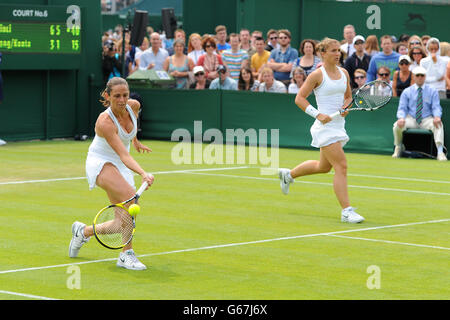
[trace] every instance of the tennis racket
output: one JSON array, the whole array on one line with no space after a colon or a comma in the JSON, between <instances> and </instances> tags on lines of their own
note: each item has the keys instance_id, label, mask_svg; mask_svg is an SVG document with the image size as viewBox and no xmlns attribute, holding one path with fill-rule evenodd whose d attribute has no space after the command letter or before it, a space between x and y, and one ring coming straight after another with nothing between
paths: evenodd
<instances>
[{"instance_id":1,"label":"tennis racket","mask_svg":"<svg viewBox=\"0 0 450 320\"><path fill-rule=\"evenodd\" d=\"M109 249L119 249L131 242L135 232L135 217L129 213L125 205L134 200L136 204L139 198L149 184L144 182L133 197L121 203L110 205L100 210L95 217L93 223L93 230L95 237L100 244Z\"/></svg>"},{"instance_id":2,"label":"tennis racket","mask_svg":"<svg viewBox=\"0 0 450 320\"><path fill-rule=\"evenodd\" d=\"M356 92L350 104L338 111L330 115L331 118L334 119L341 115L344 111L373 111L383 107L391 100L392 96L392 90L391 86L387 82L380 80L376 80L368 83L364 85L359 89Z\"/></svg>"}]
</instances>

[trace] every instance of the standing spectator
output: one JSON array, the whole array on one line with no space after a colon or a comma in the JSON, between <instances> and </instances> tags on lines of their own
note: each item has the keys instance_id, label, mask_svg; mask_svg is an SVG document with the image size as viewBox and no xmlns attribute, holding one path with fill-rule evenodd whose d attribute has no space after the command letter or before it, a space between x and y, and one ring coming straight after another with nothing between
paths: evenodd
<instances>
[{"instance_id":1,"label":"standing spectator","mask_svg":"<svg viewBox=\"0 0 450 320\"><path fill-rule=\"evenodd\" d=\"M388 35L381 36L381 42L382 52L379 53L372 57L369 66L367 73L367 81L369 82L375 80L377 71L381 66L386 66L391 72L391 78L392 80L393 71L397 68L398 64L398 60L400 56L397 52L393 51L393 46L392 37Z\"/></svg>"},{"instance_id":2,"label":"standing spectator","mask_svg":"<svg viewBox=\"0 0 450 320\"><path fill-rule=\"evenodd\" d=\"M217 44L217 51L220 55L224 50L230 49L232 47L226 42L227 36L227 30L225 26L224 25L220 25L215 28Z\"/></svg>"},{"instance_id":3,"label":"standing spectator","mask_svg":"<svg viewBox=\"0 0 450 320\"><path fill-rule=\"evenodd\" d=\"M144 37L142 42L140 46L135 48L135 54L134 61L138 60L143 53L147 50L149 49L150 45L149 39L146 37Z\"/></svg>"},{"instance_id":4,"label":"standing spectator","mask_svg":"<svg viewBox=\"0 0 450 320\"><path fill-rule=\"evenodd\" d=\"M148 70L152 69L157 70L163 70L163 66L164 62L169 55L167 51L161 47L161 42L159 33L153 32L150 37L151 48L147 50L136 60L136 64L138 65L140 70Z\"/></svg>"},{"instance_id":5,"label":"standing spectator","mask_svg":"<svg viewBox=\"0 0 450 320\"><path fill-rule=\"evenodd\" d=\"M301 42L299 50L302 56L296 59L293 65L293 69L296 67L300 67L303 69L307 76L315 70L316 70L318 64L321 60L316 53L316 44L314 40L310 39L305 39ZM291 79L292 77L292 71L291 73Z\"/></svg>"},{"instance_id":6,"label":"standing spectator","mask_svg":"<svg viewBox=\"0 0 450 320\"><path fill-rule=\"evenodd\" d=\"M188 49L188 57L192 59L195 65L196 65L200 56L206 53L204 49L202 47L202 39L199 33L193 33L189 36Z\"/></svg>"},{"instance_id":7,"label":"standing spectator","mask_svg":"<svg viewBox=\"0 0 450 320\"><path fill-rule=\"evenodd\" d=\"M393 96L400 97L400 96L404 89L405 89L415 83L412 77L412 73L409 69L410 64L412 60L408 55L402 55L399 59L399 70L396 70L393 77L393 83L392 88L393 92Z\"/></svg>"},{"instance_id":8,"label":"standing spectator","mask_svg":"<svg viewBox=\"0 0 450 320\"><path fill-rule=\"evenodd\" d=\"M357 87L352 90L354 92L358 89L362 87L366 82L366 80L367 74L365 70L361 69L356 69L354 72L354 80L357 85Z\"/></svg>"},{"instance_id":9,"label":"standing spectator","mask_svg":"<svg viewBox=\"0 0 450 320\"><path fill-rule=\"evenodd\" d=\"M407 44L400 42L396 44L396 48L395 51L401 55L407 55L408 53L408 48Z\"/></svg>"},{"instance_id":10,"label":"standing spectator","mask_svg":"<svg viewBox=\"0 0 450 320\"><path fill-rule=\"evenodd\" d=\"M355 51L355 49L353 46L353 39L356 35L354 26L349 24L344 27L343 32L343 36L345 40L345 43L340 46L340 49L346 54L345 57L346 58L350 57Z\"/></svg>"},{"instance_id":11,"label":"standing spectator","mask_svg":"<svg viewBox=\"0 0 450 320\"><path fill-rule=\"evenodd\" d=\"M364 52L364 45L365 41L364 36L358 35L354 37L354 41L353 45L356 51L349 57L345 60L344 67L348 72L350 77L350 82L352 89L359 87L354 80L354 73L356 69L362 69L366 71L368 70L370 61L372 57Z\"/></svg>"},{"instance_id":12,"label":"standing spectator","mask_svg":"<svg viewBox=\"0 0 450 320\"><path fill-rule=\"evenodd\" d=\"M420 66L420 61L427 56L423 48L419 45L412 47L408 54L412 61L409 68L411 72L415 67Z\"/></svg>"},{"instance_id":13,"label":"standing spectator","mask_svg":"<svg viewBox=\"0 0 450 320\"><path fill-rule=\"evenodd\" d=\"M241 69L240 74L238 82L238 90L245 91L257 91L259 86L259 81L254 79L253 75L250 68L248 67L244 67L242 68Z\"/></svg>"},{"instance_id":14,"label":"standing spectator","mask_svg":"<svg viewBox=\"0 0 450 320\"><path fill-rule=\"evenodd\" d=\"M244 29L241 29L239 34L240 48L241 49L247 52L250 60L251 56L255 53L255 48L253 47L252 46L250 39L250 33L248 29L242 28Z\"/></svg>"},{"instance_id":15,"label":"standing spectator","mask_svg":"<svg viewBox=\"0 0 450 320\"><path fill-rule=\"evenodd\" d=\"M122 65L120 57L115 45L112 40L107 40L103 45L102 65L103 79L105 86L108 81L114 77L120 77L121 75Z\"/></svg>"},{"instance_id":16,"label":"standing spectator","mask_svg":"<svg viewBox=\"0 0 450 320\"><path fill-rule=\"evenodd\" d=\"M408 52L410 52L414 46L419 46L423 48L424 48L422 41L420 37L416 35L413 35L409 38L408 43Z\"/></svg>"},{"instance_id":17,"label":"standing spectator","mask_svg":"<svg viewBox=\"0 0 450 320\"><path fill-rule=\"evenodd\" d=\"M163 69L176 79L176 89L188 89L188 84L189 72L193 69L194 65L193 61L186 55L184 53L185 43L181 38L174 40L173 44L174 52L172 56L167 57L163 65Z\"/></svg>"},{"instance_id":18,"label":"standing spectator","mask_svg":"<svg viewBox=\"0 0 450 320\"><path fill-rule=\"evenodd\" d=\"M231 48L223 51L222 54L222 60L224 64L227 68L232 79L238 82L241 68L248 66L248 53L244 50L240 49L239 44L239 35L235 33L231 33L229 37L230 43Z\"/></svg>"},{"instance_id":19,"label":"standing spectator","mask_svg":"<svg viewBox=\"0 0 450 320\"><path fill-rule=\"evenodd\" d=\"M182 29L178 29L174 31L174 41L178 39L184 41L182 42L186 43L186 34L184 30ZM170 46L167 50L167 51L170 57L171 56L175 53L173 43L174 43L173 41L172 46ZM188 54L187 47L185 47L183 52L186 56ZM161 48L162 46L162 41L161 43Z\"/></svg>"},{"instance_id":20,"label":"standing spectator","mask_svg":"<svg viewBox=\"0 0 450 320\"><path fill-rule=\"evenodd\" d=\"M255 42L256 52L251 58L251 62L250 66L254 77L258 79L261 68L266 66L270 56L270 52L264 49L265 45L264 40L262 37L258 37Z\"/></svg>"},{"instance_id":21,"label":"standing spectator","mask_svg":"<svg viewBox=\"0 0 450 320\"><path fill-rule=\"evenodd\" d=\"M288 89L288 93L293 94L297 94L299 90L305 81L306 79L306 72L300 67L295 67L292 72L292 82L289 86Z\"/></svg>"},{"instance_id":22,"label":"standing spectator","mask_svg":"<svg viewBox=\"0 0 450 320\"><path fill-rule=\"evenodd\" d=\"M195 78L195 82L190 85L190 89L201 90L208 89L210 85L210 80L206 78L205 69L201 66L195 66L193 70L193 73Z\"/></svg>"},{"instance_id":23,"label":"standing spectator","mask_svg":"<svg viewBox=\"0 0 450 320\"><path fill-rule=\"evenodd\" d=\"M234 80L227 75L227 68L223 65L219 65L217 68L217 72L219 75L219 77L213 80L210 85L209 89L232 90L238 90L237 81Z\"/></svg>"},{"instance_id":24,"label":"standing spectator","mask_svg":"<svg viewBox=\"0 0 450 320\"><path fill-rule=\"evenodd\" d=\"M372 57L380 52L379 44L378 42L378 38L374 35L369 35L366 40L365 47L365 51L368 55Z\"/></svg>"},{"instance_id":25,"label":"standing spectator","mask_svg":"<svg viewBox=\"0 0 450 320\"><path fill-rule=\"evenodd\" d=\"M274 79L274 73L271 68L266 67L262 70L260 74L260 85L258 91L263 92L287 93L286 87L283 82Z\"/></svg>"},{"instance_id":26,"label":"standing spectator","mask_svg":"<svg viewBox=\"0 0 450 320\"><path fill-rule=\"evenodd\" d=\"M446 99L446 90L445 75L447 63L447 60L440 56L440 41L436 38L430 38L427 43L426 48L428 56L420 61L420 66L424 68L427 71L426 76L426 83L433 88L437 90L441 99Z\"/></svg>"},{"instance_id":27,"label":"standing spectator","mask_svg":"<svg viewBox=\"0 0 450 320\"><path fill-rule=\"evenodd\" d=\"M395 150L392 157L396 158L400 157L403 147L402 145L403 131L408 128L423 128L433 131L434 138L438 153L437 160L446 161L447 159L443 151L444 141L444 128L441 120L442 114L442 108L440 104L439 95L437 90L426 84L426 70L421 67L416 67L413 71L415 84L405 89L401 95L397 113L397 120L394 124L393 129Z\"/></svg>"},{"instance_id":28,"label":"standing spectator","mask_svg":"<svg viewBox=\"0 0 450 320\"><path fill-rule=\"evenodd\" d=\"M269 51L270 52L274 49L279 49L280 46L278 42L278 34L277 30L273 29L270 29L267 33L267 44L265 48L265 50Z\"/></svg>"},{"instance_id":29,"label":"standing spectator","mask_svg":"<svg viewBox=\"0 0 450 320\"><path fill-rule=\"evenodd\" d=\"M197 66L198 65L203 67L205 71L207 79L213 80L218 77L217 69L219 65L223 65L222 57L215 53L216 47L216 43L213 37L207 36L203 39L202 46L206 53L198 58Z\"/></svg>"},{"instance_id":30,"label":"standing spectator","mask_svg":"<svg viewBox=\"0 0 450 320\"><path fill-rule=\"evenodd\" d=\"M256 48L255 44L256 38L261 37L263 37L262 33L263 32L259 30L255 30L252 32L251 39L251 46L254 48Z\"/></svg>"},{"instance_id":31,"label":"standing spectator","mask_svg":"<svg viewBox=\"0 0 450 320\"><path fill-rule=\"evenodd\" d=\"M425 47L426 47L428 42L431 38L431 36L429 35L423 35L421 38L422 45Z\"/></svg>"},{"instance_id":32,"label":"standing spectator","mask_svg":"<svg viewBox=\"0 0 450 320\"><path fill-rule=\"evenodd\" d=\"M298 57L298 51L290 46L291 38L291 33L287 29L283 29L278 31L278 37L281 48L272 50L270 56L269 60L268 65L274 72L274 76L276 80L282 81L286 85L288 85L290 81L290 74L293 65L295 61Z\"/></svg>"}]
</instances>

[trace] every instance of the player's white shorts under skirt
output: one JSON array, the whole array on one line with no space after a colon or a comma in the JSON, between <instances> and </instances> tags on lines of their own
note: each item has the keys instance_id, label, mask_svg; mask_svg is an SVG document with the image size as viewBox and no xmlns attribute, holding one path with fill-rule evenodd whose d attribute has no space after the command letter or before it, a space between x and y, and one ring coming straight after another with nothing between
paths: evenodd
<instances>
[{"instance_id":1,"label":"player's white shorts under skirt","mask_svg":"<svg viewBox=\"0 0 450 320\"><path fill-rule=\"evenodd\" d=\"M345 127L345 121L340 119L336 120L338 121L334 120L324 125L318 120L315 121L310 130L312 137L312 141L311 145L314 147L319 148L332 144L336 142L341 142L342 147L350 140L346 132Z\"/></svg>"},{"instance_id":2,"label":"player's white shorts under skirt","mask_svg":"<svg viewBox=\"0 0 450 320\"><path fill-rule=\"evenodd\" d=\"M117 161L110 159L103 158L95 155L88 154L86 162L86 173L90 191L96 186L96 181L97 177L100 173L106 163L112 163L118 169L121 174L130 185L135 189L135 184L133 174L133 172L124 165L121 161Z\"/></svg>"}]
</instances>

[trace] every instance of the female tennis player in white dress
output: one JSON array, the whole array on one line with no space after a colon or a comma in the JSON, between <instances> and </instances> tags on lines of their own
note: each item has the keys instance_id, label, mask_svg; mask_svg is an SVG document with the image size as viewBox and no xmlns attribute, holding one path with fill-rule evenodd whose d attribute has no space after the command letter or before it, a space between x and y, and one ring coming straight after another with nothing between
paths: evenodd
<instances>
[{"instance_id":1,"label":"female tennis player in white dress","mask_svg":"<svg viewBox=\"0 0 450 320\"><path fill-rule=\"evenodd\" d=\"M311 128L312 141L311 145L320 149L320 159L305 161L293 169L279 169L280 184L284 194L288 194L290 184L298 177L320 173L328 173L333 167L335 172L333 184L335 193L342 209L341 214L341 221L355 223L363 222L364 218L355 212L349 201L347 181L347 163L343 148L349 139L345 129L345 117L348 111L336 119L332 119L329 115L339 110L352 101L352 96L348 72L343 68L339 67L340 50L338 40L326 38L318 46L324 65L310 74L296 96L295 103L309 115L316 119ZM313 90L315 95L318 109L314 108L306 99Z\"/></svg>"},{"instance_id":2,"label":"female tennis player in white dress","mask_svg":"<svg viewBox=\"0 0 450 320\"><path fill-rule=\"evenodd\" d=\"M103 103L108 109L100 114L95 125L96 134L89 148L86 163L86 172L90 190L97 186L105 190L111 204L119 203L132 197L136 193L133 172L141 176L142 182L146 181L150 186L153 182L153 176L144 171L130 154L130 147L131 143L138 152L152 152L149 148L140 143L136 137L137 129L137 119L140 106L139 102L129 98L129 88L127 83L123 78L115 77L108 81L105 91L101 94L104 99ZM69 248L69 257L76 257L82 245L88 241L93 234L93 228L80 222L75 222L72 226L72 238ZM130 241L119 255L117 266L135 270L143 270L147 267L139 261L135 255Z\"/></svg>"}]
</instances>

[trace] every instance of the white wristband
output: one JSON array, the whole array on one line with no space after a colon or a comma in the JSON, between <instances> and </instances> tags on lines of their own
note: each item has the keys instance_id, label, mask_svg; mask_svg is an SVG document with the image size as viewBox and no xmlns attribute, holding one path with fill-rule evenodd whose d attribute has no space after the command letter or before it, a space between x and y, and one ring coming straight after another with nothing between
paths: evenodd
<instances>
[{"instance_id":1,"label":"white wristband","mask_svg":"<svg viewBox=\"0 0 450 320\"><path fill-rule=\"evenodd\" d=\"M309 115L314 118L316 118L320 112L315 108L311 105L310 105L305 109L305 113Z\"/></svg>"}]
</instances>

